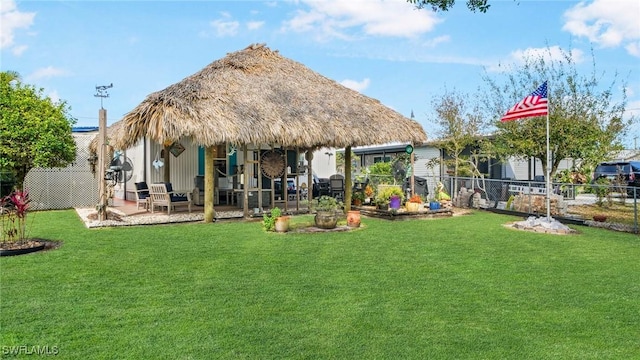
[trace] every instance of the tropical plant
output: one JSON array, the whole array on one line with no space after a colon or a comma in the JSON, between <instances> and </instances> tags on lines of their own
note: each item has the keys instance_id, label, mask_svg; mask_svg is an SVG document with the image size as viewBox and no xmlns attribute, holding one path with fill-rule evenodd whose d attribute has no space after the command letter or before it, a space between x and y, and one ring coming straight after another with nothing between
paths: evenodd
<instances>
[{"instance_id":1,"label":"tropical plant","mask_svg":"<svg viewBox=\"0 0 640 360\"><path fill-rule=\"evenodd\" d=\"M323 195L311 201L311 208L316 211L325 212L334 212L342 209L343 203L335 198L327 195Z\"/></svg>"},{"instance_id":2,"label":"tropical plant","mask_svg":"<svg viewBox=\"0 0 640 360\"><path fill-rule=\"evenodd\" d=\"M26 233L26 227L27 213L29 208L30 200L28 191L17 190L0 199L0 214L2 234L2 244L15 243L22 243L27 240Z\"/></svg>"}]
</instances>

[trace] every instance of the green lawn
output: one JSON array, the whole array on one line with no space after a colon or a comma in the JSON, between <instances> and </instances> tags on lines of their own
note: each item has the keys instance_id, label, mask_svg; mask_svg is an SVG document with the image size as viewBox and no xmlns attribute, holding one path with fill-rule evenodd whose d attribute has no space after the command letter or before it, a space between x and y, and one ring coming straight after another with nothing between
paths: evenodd
<instances>
[{"instance_id":1,"label":"green lawn","mask_svg":"<svg viewBox=\"0 0 640 360\"><path fill-rule=\"evenodd\" d=\"M31 213L31 236L65 241L58 250L0 259L0 356L6 357L12 346L55 347L61 359L533 359L640 359L640 238L636 235L578 226L579 235L561 236L521 232L501 226L519 218L482 212L447 219L392 221L363 218L364 228L346 233L310 234L264 233L259 222L231 222L86 229L73 210ZM308 221L308 216L293 220Z\"/></svg>"}]
</instances>

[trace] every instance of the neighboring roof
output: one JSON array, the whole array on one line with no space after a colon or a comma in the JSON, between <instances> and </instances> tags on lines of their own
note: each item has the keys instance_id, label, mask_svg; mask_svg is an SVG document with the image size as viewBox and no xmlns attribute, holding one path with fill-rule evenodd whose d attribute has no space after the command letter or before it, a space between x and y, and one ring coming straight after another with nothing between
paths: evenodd
<instances>
[{"instance_id":1,"label":"neighboring roof","mask_svg":"<svg viewBox=\"0 0 640 360\"><path fill-rule=\"evenodd\" d=\"M99 127L72 127L72 132L75 133L83 133L90 132L99 131Z\"/></svg>"},{"instance_id":2,"label":"neighboring roof","mask_svg":"<svg viewBox=\"0 0 640 360\"><path fill-rule=\"evenodd\" d=\"M308 149L326 146L335 147L382 144L394 141L421 143L428 139L420 124L383 105L379 101L363 95L317 73L299 63L284 57L260 43L230 54L210 64L200 71L165 89L151 94L120 121L121 132L114 132L111 143L114 147L125 149L134 145L140 138L147 137L159 143L176 141L187 136L197 145L208 146L229 142L237 145L248 144L271 144Z\"/></svg>"}]
</instances>

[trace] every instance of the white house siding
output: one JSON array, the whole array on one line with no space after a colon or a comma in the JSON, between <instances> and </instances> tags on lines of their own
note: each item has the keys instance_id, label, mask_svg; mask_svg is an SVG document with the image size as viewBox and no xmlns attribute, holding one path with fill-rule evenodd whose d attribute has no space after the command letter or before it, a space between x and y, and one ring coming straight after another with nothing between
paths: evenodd
<instances>
[{"instance_id":1,"label":"white house siding","mask_svg":"<svg viewBox=\"0 0 640 360\"><path fill-rule=\"evenodd\" d=\"M328 178L332 175L336 173L336 148L322 148L313 152L312 168L313 173L320 178Z\"/></svg>"},{"instance_id":2,"label":"white house siding","mask_svg":"<svg viewBox=\"0 0 640 360\"><path fill-rule=\"evenodd\" d=\"M431 168L427 168L427 163L433 159L440 159L440 149L430 146L416 146L414 149L415 158L414 163L414 172L415 176L420 177L427 178L428 193L433 194L436 184L441 175L441 168L438 164Z\"/></svg>"},{"instance_id":3,"label":"white house siding","mask_svg":"<svg viewBox=\"0 0 640 360\"><path fill-rule=\"evenodd\" d=\"M505 167L505 177L515 180L534 180L536 176L545 176L544 172L542 168L542 164L539 159L523 160L514 158L510 158ZM574 159L562 159L559 165L557 171L560 171L573 168ZM579 161L575 164L578 165Z\"/></svg>"}]
</instances>

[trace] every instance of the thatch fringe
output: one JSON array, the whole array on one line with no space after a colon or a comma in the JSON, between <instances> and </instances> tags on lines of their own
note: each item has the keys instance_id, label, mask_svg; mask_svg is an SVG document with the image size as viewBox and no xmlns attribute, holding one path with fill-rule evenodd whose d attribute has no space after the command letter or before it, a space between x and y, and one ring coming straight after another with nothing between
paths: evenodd
<instances>
[{"instance_id":1,"label":"thatch fringe","mask_svg":"<svg viewBox=\"0 0 640 360\"><path fill-rule=\"evenodd\" d=\"M131 147L143 136L159 143L190 137L197 145L208 146L229 142L236 144L279 144L283 146L310 149L324 146L339 147L382 144L397 141L402 142L423 143L428 139L420 124L383 105L378 101L363 95L317 73L299 63L284 57L262 44L255 44L211 63L200 71L165 89L151 94L119 122L113 125L110 134L110 143L117 148L124 149Z\"/></svg>"}]
</instances>

